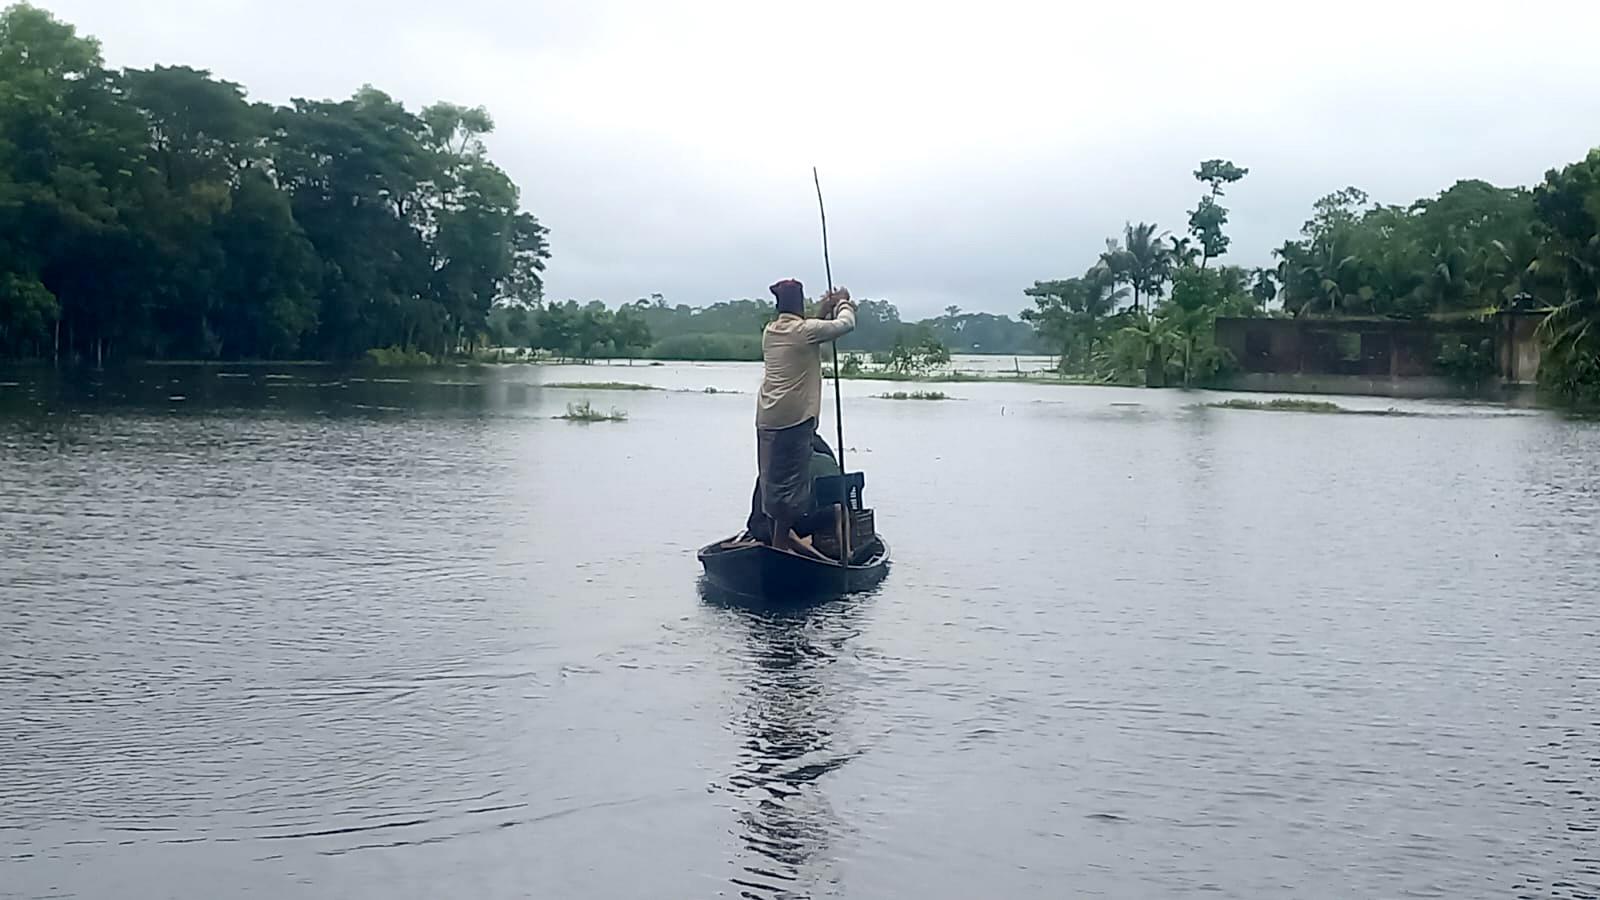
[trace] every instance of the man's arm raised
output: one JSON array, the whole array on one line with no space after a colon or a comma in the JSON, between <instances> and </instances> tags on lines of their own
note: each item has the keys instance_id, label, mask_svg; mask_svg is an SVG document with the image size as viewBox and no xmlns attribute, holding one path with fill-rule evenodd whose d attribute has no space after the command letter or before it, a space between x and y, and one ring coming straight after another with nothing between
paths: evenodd
<instances>
[{"instance_id":1,"label":"man's arm raised","mask_svg":"<svg viewBox=\"0 0 1600 900\"><path fill-rule=\"evenodd\" d=\"M806 319L804 326L808 342L818 344L833 341L853 331L856 325L855 306L847 290L839 288L824 298L822 309L824 313L832 311L832 318Z\"/></svg>"}]
</instances>

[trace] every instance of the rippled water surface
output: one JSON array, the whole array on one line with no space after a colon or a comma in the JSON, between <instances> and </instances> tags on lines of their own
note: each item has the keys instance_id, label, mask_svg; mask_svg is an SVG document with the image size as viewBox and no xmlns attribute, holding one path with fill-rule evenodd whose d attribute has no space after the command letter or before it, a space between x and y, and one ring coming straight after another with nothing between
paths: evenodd
<instances>
[{"instance_id":1,"label":"rippled water surface","mask_svg":"<svg viewBox=\"0 0 1600 900\"><path fill-rule=\"evenodd\" d=\"M958 383L945 403L874 400L885 384L846 383L847 442L895 561L877 593L808 609L756 607L706 593L692 551L740 527L754 469L750 365L476 369L360 377L318 369L146 370L62 381L29 370L0 374L0 897L170 898L643 897L1597 897L1600 880L1600 426L1547 414L1448 404L1406 404L1404 418L1206 410L1204 394ZM628 411L626 423L577 425L551 418L582 398ZM651 382L666 391L600 393L547 386L570 380Z\"/></svg>"}]
</instances>

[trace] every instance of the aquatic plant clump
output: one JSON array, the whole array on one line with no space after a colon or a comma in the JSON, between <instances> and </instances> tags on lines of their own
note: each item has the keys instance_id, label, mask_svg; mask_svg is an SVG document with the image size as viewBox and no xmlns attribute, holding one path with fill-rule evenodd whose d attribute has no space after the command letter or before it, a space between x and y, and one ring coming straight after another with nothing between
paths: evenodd
<instances>
[{"instance_id":1,"label":"aquatic plant clump","mask_svg":"<svg viewBox=\"0 0 1600 900\"><path fill-rule=\"evenodd\" d=\"M567 404L567 410L565 414L556 418L567 421L584 423L605 422L622 422L627 420L627 412L613 408L608 412L597 409L587 400Z\"/></svg>"}]
</instances>

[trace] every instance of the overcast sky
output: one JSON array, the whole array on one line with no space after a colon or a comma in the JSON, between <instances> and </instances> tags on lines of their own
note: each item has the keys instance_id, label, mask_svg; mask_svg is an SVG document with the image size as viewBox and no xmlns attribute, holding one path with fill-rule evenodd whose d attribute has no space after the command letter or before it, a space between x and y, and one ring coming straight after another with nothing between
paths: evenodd
<instances>
[{"instance_id":1,"label":"overcast sky","mask_svg":"<svg viewBox=\"0 0 1600 900\"><path fill-rule=\"evenodd\" d=\"M1348 0L1340 4L1242 0L1174 3L975 2L585 0L511 3L499 0L42 0L42 5L101 40L111 65L191 64L244 84L255 99L342 98L369 82L415 107L440 99L489 107L499 125L490 151L522 188L524 202L553 232L547 296L625 302L653 292L694 305L765 294L773 279L798 276L814 291L823 281L810 165L819 165L828 199L835 277L858 295L893 299L910 318L946 307L1016 313L1032 280L1080 274L1127 219L1180 230L1201 189L1190 176L1200 159L1225 156L1252 170L1224 201L1232 209L1233 263L1266 264L1270 249L1297 231L1315 197L1352 183L1384 202L1406 202L1468 177L1522 185L1600 145L1600 2L1491 3Z\"/></svg>"}]
</instances>

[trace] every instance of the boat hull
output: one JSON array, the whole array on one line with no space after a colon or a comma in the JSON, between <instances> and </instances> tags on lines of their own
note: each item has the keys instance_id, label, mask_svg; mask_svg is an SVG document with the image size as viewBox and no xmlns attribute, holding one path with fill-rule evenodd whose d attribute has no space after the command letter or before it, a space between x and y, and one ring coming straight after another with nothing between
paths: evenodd
<instances>
[{"instance_id":1,"label":"boat hull","mask_svg":"<svg viewBox=\"0 0 1600 900\"><path fill-rule=\"evenodd\" d=\"M869 590L880 582L888 570L889 546L879 538L877 551L861 564L846 566L822 562L760 544L733 544L729 541L718 542L701 549L698 554L709 582L721 590L749 597L776 599L807 599L837 596Z\"/></svg>"}]
</instances>

